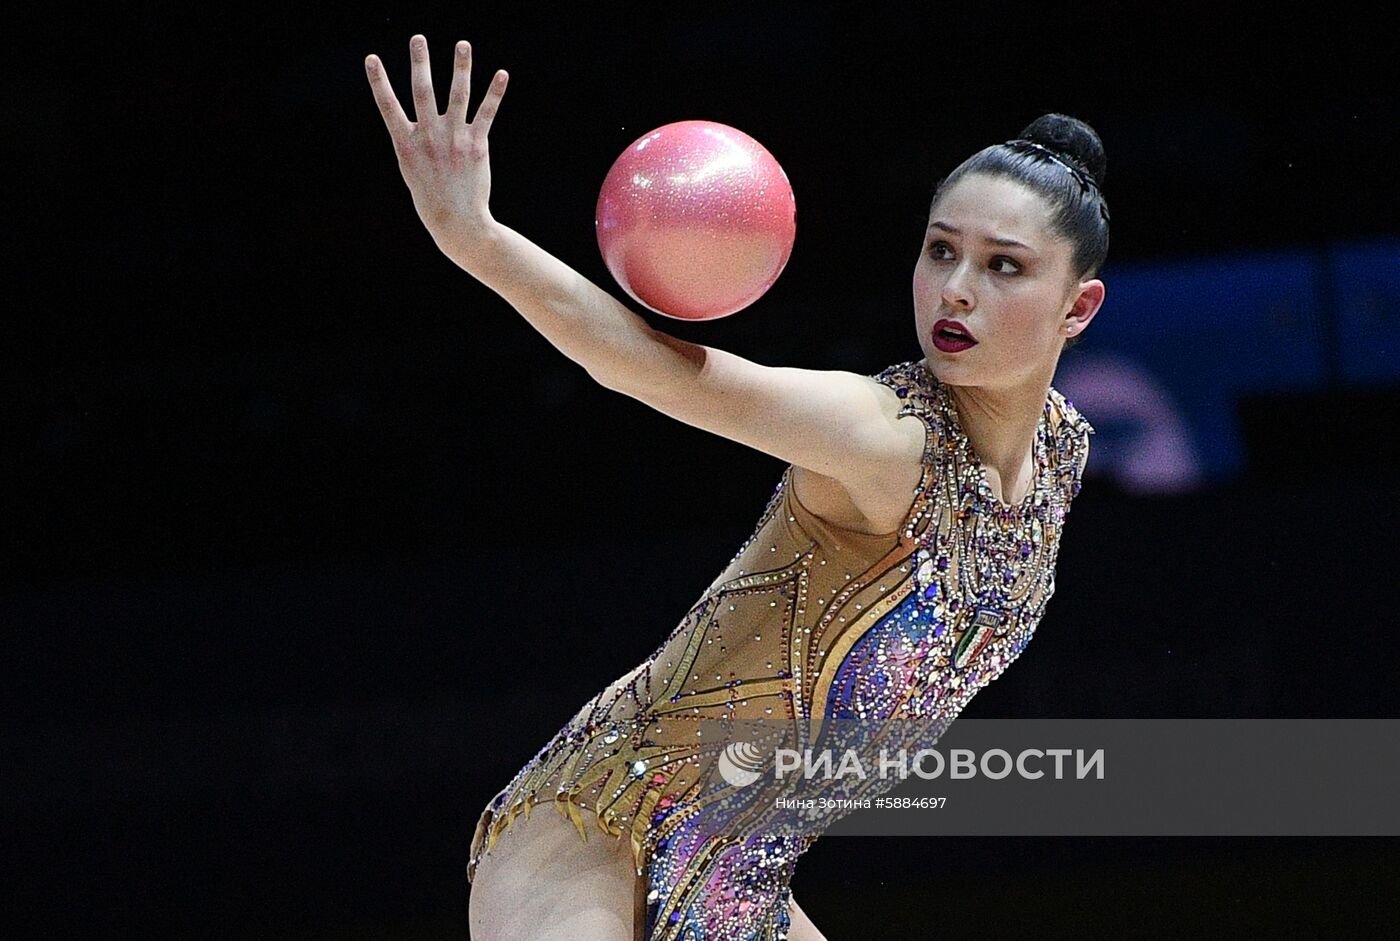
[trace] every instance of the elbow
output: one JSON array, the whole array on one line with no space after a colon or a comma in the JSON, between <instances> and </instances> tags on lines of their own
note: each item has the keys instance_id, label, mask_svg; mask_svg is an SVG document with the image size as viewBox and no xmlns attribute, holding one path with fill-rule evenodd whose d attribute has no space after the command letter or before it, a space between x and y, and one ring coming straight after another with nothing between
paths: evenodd
<instances>
[{"instance_id":1,"label":"elbow","mask_svg":"<svg viewBox=\"0 0 1400 941\"><path fill-rule=\"evenodd\" d=\"M586 372L595 383L603 388L616 392L623 392L618 376L615 371L595 367L586 368Z\"/></svg>"},{"instance_id":2,"label":"elbow","mask_svg":"<svg viewBox=\"0 0 1400 941\"><path fill-rule=\"evenodd\" d=\"M710 349L671 336L648 326L641 341L626 352L609 358L605 363L588 367L587 371L594 381L605 388L641 399L689 387L707 366Z\"/></svg>"}]
</instances>

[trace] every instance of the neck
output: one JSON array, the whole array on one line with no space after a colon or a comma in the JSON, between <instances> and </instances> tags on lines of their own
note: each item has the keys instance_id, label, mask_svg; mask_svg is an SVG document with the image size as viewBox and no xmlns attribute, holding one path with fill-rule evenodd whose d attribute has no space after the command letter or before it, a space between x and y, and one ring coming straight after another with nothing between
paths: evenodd
<instances>
[{"instance_id":1,"label":"neck","mask_svg":"<svg viewBox=\"0 0 1400 941\"><path fill-rule=\"evenodd\" d=\"M1037 427L1045 408L1050 382L1038 378L1020 385L992 388L981 386L958 386L947 384L948 391L957 410L959 422L977 459L986 470L989 484L1005 503L1018 503L1034 486L1034 446Z\"/></svg>"}]
</instances>

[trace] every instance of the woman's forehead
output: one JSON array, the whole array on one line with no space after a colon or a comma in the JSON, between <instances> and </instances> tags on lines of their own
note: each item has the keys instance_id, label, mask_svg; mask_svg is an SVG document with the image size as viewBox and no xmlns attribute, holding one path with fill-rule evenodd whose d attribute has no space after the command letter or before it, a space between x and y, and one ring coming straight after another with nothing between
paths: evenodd
<instances>
[{"instance_id":1,"label":"woman's forehead","mask_svg":"<svg viewBox=\"0 0 1400 941\"><path fill-rule=\"evenodd\" d=\"M1014 239L1035 247L1052 238L1049 231L1050 213L1045 200L1031 189L1013 180L981 174L970 174L949 187L940 197L930 214L929 223L942 222L978 240L990 237Z\"/></svg>"}]
</instances>

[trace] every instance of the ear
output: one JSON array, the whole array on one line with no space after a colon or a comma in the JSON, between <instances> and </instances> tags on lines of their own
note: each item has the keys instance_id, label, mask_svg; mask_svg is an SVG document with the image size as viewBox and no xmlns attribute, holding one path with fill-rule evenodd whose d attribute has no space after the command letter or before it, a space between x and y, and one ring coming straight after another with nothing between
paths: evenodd
<instances>
[{"instance_id":1,"label":"ear","mask_svg":"<svg viewBox=\"0 0 1400 941\"><path fill-rule=\"evenodd\" d=\"M1067 337L1077 336L1085 330L1103 303L1106 292L1105 284L1098 278L1079 282L1072 304L1064 316L1062 329Z\"/></svg>"}]
</instances>

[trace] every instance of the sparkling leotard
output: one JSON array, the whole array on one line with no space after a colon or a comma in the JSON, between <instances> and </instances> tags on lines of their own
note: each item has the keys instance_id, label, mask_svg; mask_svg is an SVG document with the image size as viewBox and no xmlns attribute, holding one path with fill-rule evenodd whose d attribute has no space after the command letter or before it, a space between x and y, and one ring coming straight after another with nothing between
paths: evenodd
<instances>
[{"instance_id":1,"label":"sparkling leotard","mask_svg":"<svg viewBox=\"0 0 1400 941\"><path fill-rule=\"evenodd\" d=\"M786 936L793 866L834 817L804 825L771 810L773 792L735 786L705 730L741 720L774 729L790 748L929 749L977 691L1000 675L1028 643L1054 590L1054 571L1064 517L1079 488L1093 427L1052 387L1035 438L1036 483L1021 504L1012 506L997 500L961 426L948 390L921 361L893 365L872 378L892 388L903 402L899 416L916 415L926 427L923 473L905 522L892 534L875 535L839 528L810 513L794 496L787 467L750 538L651 657L588 701L484 808L473 836L467 875L518 815L547 800L588 839L587 812L600 832L627 839L647 896L643 941L775 941ZM839 797L872 796L897 784L896 778L870 778Z\"/></svg>"}]
</instances>

